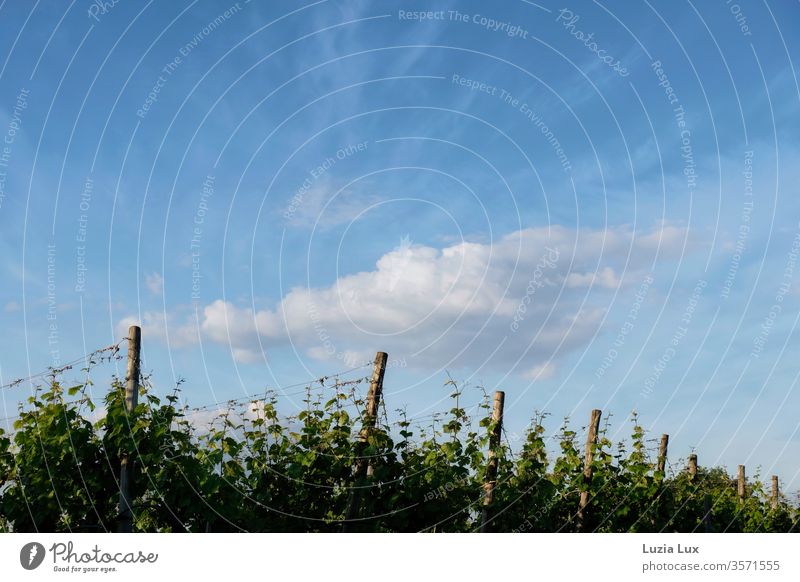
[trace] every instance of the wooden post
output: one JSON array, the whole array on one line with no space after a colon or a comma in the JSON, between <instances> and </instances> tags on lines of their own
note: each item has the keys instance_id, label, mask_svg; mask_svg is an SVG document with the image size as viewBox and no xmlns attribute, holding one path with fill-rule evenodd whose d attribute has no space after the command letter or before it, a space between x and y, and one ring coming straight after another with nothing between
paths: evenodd
<instances>
[{"instance_id":1,"label":"wooden post","mask_svg":"<svg viewBox=\"0 0 800 582\"><path fill-rule=\"evenodd\" d=\"M382 392L383 382L388 358L388 354L384 352L377 352L374 363L372 376L367 398L366 408L358 443L356 447L356 458L353 473L353 478L354 485L350 492L345 515L345 521L342 525L343 532L349 531L352 521L358 518L362 493L366 476L368 472L369 461L364 458L364 451L367 447L370 434L376 423Z\"/></svg>"},{"instance_id":2,"label":"wooden post","mask_svg":"<svg viewBox=\"0 0 800 582\"><path fill-rule=\"evenodd\" d=\"M772 484L771 499L771 509L778 509L779 499L779 480L777 475L772 475L771 480Z\"/></svg>"},{"instance_id":3,"label":"wooden post","mask_svg":"<svg viewBox=\"0 0 800 582\"><path fill-rule=\"evenodd\" d=\"M597 438L599 430L599 425L601 417L601 410L595 409L591 411L590 423L588 429L586 445L584 471L584 490L581 491L577 517L578 521L578 528L582 531L585 527L585 515L589 500L589 487L593 473L593 469L594 449L597 443Z\"/></svg>"},{"instance_id":4,"label":"wooden post","mask_svg":"<svg viewBox=\"0 0 800 582\"><path fill-rule=\"evenodd\" d=\"M696 454L690 454L688 461L688 469L689 477L690 481L694 482L696 478L697 474L698 467L697 456Z\"/></svg>"},{"instance_id":5,"label":"wooden post","mask_svg":"<svg viewBox=\"0 0 800 582\"><path fill-rule=\"evenodd\" d=\"M737 492L738 498L740 503L744 503L746 496L745 465L738 465L737 488Z\"/></svg>"},{"instance_id":6,"label":"wooden post","mask_svg":"<svg viewBox=\"0 0 800 582\"><path fill-rule=\"evenodd\" d=\"M505 395L503 391L496 391L494 397L492 416L492 429L489 440L489 448L487 469L483 488L484 494L480 532L485 533L489 531L490 508L493 501L493 491L496 485L496 480L498 464L496 449L500 446L502 430L504 399Z\"/></svg>"},{"instance_id":7,"label":"wooden post","mask_svg":"<svg viewBox=\"0 0 800 582\"><path fill-rule=\"evenodd\" d=\"M660 472L662 475L662 480L665 473L667 455L668 449L669 435L663 434L661 438L659 449L657 464L657 472Z\"/></svg>"},{"instance_id":8,"label":"wooden post","mask_svg":"<svg viewBox=\"0 0 800 582\"><path fill-rule=\"evenodd\" d=\"M128 415L132 415L138 403L138 395L140 372L141 338L141 328L137 326L130 326L128 337L128 357L126 374L125 397L125 408ZM120 490L118 514L118 533L131 533L133 529L133 515L131 493L133 479L132 475L134 467L133 451L123 451L121 460L120 473Z\"/></svg>"}]
</instances>

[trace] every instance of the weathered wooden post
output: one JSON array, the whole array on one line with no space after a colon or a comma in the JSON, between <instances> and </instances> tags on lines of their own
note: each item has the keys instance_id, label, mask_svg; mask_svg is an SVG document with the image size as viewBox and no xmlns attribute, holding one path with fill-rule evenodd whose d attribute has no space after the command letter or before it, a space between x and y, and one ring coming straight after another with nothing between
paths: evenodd
<instances>
[{"instance_id":1,"label":"weathered wooden post","mask_svg":"<svg viewBox=\"0 0 800 582\"><path fill-rule=\"evenodd\" d=\"M710 494L706 494L703 499L704 505L704 513L701 520L706 533L710 533L713 531L710 520L712 513L712 506ZM687 469L689 476L689 481L693 483L697 482L698 464L698 459L696 454L690 454L688 460L688 465Z\"/></svg>"},{"instance_id":2,"label":"weathered wooden post","mask_svg":"<svg viewBox=\"0 0 800 582\"><path fill-rule=\"evenodd\" d=\"M490 510L493 500L493 492L496 485L496 480L498 464L496 449L500 446L502 430L504 399L505 395L503 391L496 391L494 397L492 416L492 428L489 440L489 448L487 469L483 488L484 490L483 506L482 510L480 532L485 533L489 531Z\"/></svg>"},{"instance_id":3,"label":"weathered wooden post","mask_svg":"<svg viewBox=\"0 0 800 582\"><path fill-rule=\"evenodd\" d=\"M697 454L691 454L688 459L688 466L689 480L693 483L696 479L698 468Z\"/></svg>"},{"instance_id":4,"label":"weathered wooden post","mask_svg":"<svg viewBox=\"0 0 800 582\"><path fill-rule=\"evenodd\" d=\"M669 435L663 434L661 438L659 449L657 464L657 472L661 473L661 479L663 479L665 474L666 462L668 450Z\"/></svg>"},{"instance_id":5,"label":"weathered wooden post","mask_svg":"<svg viewBox=\"0 0 800 582\"><path fill-rule=\"evenodd\" d=\"M580 494L579 509L577 514L578 528L581 532L585 529L586 523L586 508L588 505L590 492L589 489L593 474L593 470L594 450L596 446L599 429L599 425L601 418L601 410L593 409L591 414L587 437L586 445L584 471L583 481L584 487Z\"/></svg>"},{"instance_id":6,"label":"weathered wooden post","mask_svg":"<svg viewBox=\"0 0 800 582\"><path fill-rule=\"evenodd\" d=\"M356 449L356 456L353 474L353 481L354 485L350 492L342 530L346 532L350 529L353 520L358 518L362 494L362 490L365 485L365 477L368 471L369 461L364 458L364 452L367 447L369 437L376 423L382 392L383 382L388 358L388 354L384 352L377 352L374 362L372 376L368 393L365 414Z\"/></svg>"},{"instance_id":7,"label":"weathered wooden post","mask_svg":"<svg viewBox=\"0 0 800 582\"><path fill-rule=\"evenodd\" d=\"M744 503L746 496L745 465L738 465L737 486L737 491L738 499L740 503Z\"/></svg>"},{"instance_id":8,"label":"weathered wooden post","mask_svg":"<svg viewBox=\"0 0 800 582\"><path fill-rule=\"evenodd\" d=\"M130 427L130 417L134 412L138 402L138 396L140 372L141 340L141 328L137 326L130 326L128 337L128 354L125 391L125 409L128 416L128 422ZM118 533L131 533L133 529L133 516L131 490L133 485L134 451L123 451L120 468L120 490L118 514Z\"/></svg>"},{"instance_id":9,"label":"weathered wooden post","mask_svg":"<svg viewBox=\"0 0 800 582\"><path fill-rule=\"evenodd\" d=\"M779 480L777 475L772 475L771 480L772 485L771 496L771 500L770 504L772 509L777 509L779 504Z\"/></svg>"}]
</instances>

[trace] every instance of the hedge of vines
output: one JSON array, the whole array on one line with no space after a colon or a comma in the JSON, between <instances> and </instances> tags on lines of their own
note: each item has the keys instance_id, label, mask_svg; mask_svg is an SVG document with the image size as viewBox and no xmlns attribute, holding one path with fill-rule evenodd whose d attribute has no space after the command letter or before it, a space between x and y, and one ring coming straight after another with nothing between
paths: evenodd
<instances>
[{"instance_id":1,"label":"hedge of vines","mask_svg":"<svg viewBox=\"0 0 800 582\"><path fill-rule=\"evenodd\" d=\"M159 399L145 381L135 413L125 414L123 385L115 380L101 405L91 402L88 383L66 388L54 377L22 406L12 434L0 431L0 531L27 532L116 531L118 515L118 474L121 453L135 450L134 531L161 532L341 532L353 481L353 467L359 454L369 458L371 477L362 487L361 517L348 530L379 532L474 532L479 527L491 421L486 397L468 413L455 382L446 383L453 403L450 409L423 421L408 420L400 410L391 424L385 414L363 448L357 445L363 407L355 389L337 385L321 391L308 390L298 413L281 416L277 396L270 395L243 408L224 407L209 421L181 405L179 389ZM747 482L747 499L741 503L731 478L723 468L701 469L693 480L678 462L674 470L657 471L650 440L633 417L631 438L615 446L608 438L608 426L603 426L594 458L594 477L588 486L583 479L583 432L565 420L558 434L546 437L543 415L536 415L524 436L512 440L506 435L495 451L500 459L489 530L503 532L576 532L576 515L581 489L590 488L590 502L583 530L605 532L785 532L798 530L798 507L781 495L776 508L758 477Z\"/></svg>"}]
</instances>

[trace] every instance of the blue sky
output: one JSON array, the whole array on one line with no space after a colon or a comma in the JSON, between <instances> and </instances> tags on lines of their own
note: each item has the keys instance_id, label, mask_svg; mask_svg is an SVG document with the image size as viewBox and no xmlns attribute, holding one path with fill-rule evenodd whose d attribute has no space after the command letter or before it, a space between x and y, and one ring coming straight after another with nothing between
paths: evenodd
<instances>
[{"instance_id":1,"label":"blue sky","mask_svg":"<svg viewBox=\"0 0 800 582\"><path fill-rule=\"evenodd\" d=\"M535 409L574 417L577 426L594 406L615 413L614 429L629 430L624 419L634 408L653 433L670 432L675 463L695 447L703 461L777 472L793 487L800 483L796 351L800 274L800 204L796 195L799 109L797 3L765 2L666 3L400 2L119 2L3 2L0 8L0 128L3 135L0 189L0 372L3 384L120 340L131 322L144 325L146 367L163 388L184 377L186 397L196 406L363 365L380 349L395 363L386 375L387 406L407 405L411 417L444 406L446 376L507 391L508 427L520 431ZM3 389L6 417L29 388Z\"/></svg>"}]
</instances>

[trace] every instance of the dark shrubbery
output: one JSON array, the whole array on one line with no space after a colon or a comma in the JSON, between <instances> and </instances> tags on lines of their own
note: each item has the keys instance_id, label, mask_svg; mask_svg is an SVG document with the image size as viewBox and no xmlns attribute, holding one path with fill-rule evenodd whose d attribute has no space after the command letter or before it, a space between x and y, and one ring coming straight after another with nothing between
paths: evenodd
<instances>
[{"instance_id":1,"label":"dark shrubbery","mask_svg":"<svg viewBox=\"0 0 800 582\"><path fill-rule=\"evenodd\" d=\"M324 399L309 388L303 411L287 419L279 415L275 396L246 404L246 409L225 408L208 428L179 403L179 391L160 400L144 385L134 415L125 414L123 385L114 382L102 408L96 411L85 384L66 389L56 379L28 400L11 436L0 431L0 531L116 531L120 455L135 450L134 530L139 531L204 531L340 532L353 480L362 401L339 385L326 388L331 397ZM479 527L483 480L491 425L486 398L473 419L460 404L460 390L451 380L453 407L424 427L403 417L392 425L384 422L372 431L362 455L370 459L371 476L363 491L360 520L350 529L357 531L397 531L472 532ZM603 532L700 531L793 531L798 520L797 508L782 497L774 509L761 481L749 481L746 501L741 503L729 476L723 469L701 469L693 481L685 471L665 475L657 471L647 447L646 435L635 419L630 443L613 448L603 429L596 449L586 530ZM491 531L575 532L578 501L583 482L583 453L578 434L565 422L556 438L561 451L552 459L541 417L537 415L518 447L499 446L498 483L494 496Z\"/></svg>"}]
</instances>

